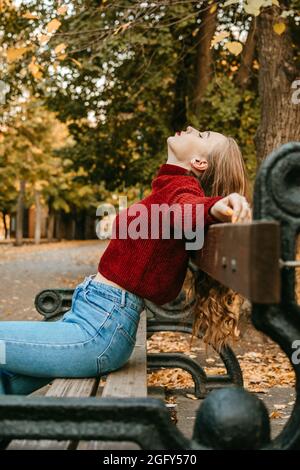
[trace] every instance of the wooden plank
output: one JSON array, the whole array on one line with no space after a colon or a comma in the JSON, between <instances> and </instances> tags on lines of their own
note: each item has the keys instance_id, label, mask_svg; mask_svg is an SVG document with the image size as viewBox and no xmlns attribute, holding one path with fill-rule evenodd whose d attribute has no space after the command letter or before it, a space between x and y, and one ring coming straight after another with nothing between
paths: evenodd
<instances>
[{"instance_id":1,"label":"wooden plank","mask_svg":"<svg viewBox=\"0 0 300 470\"><path fill-rule=\"evenodd\" d=\"M137 333L137 338L135 348L129 361L120 369L110 374L107 378L105 386L102 395L104 397L147 397L147 376L146 353L146 313L142 312Z\"/></svg>"},{"instance_id":2,"label":"wooden plank","mask_svg":"<svg viewBox=\"0 0 300 470\"><path fill-rule=\"evenodd\" d=\"M88 378L86 379L55 379L51 387L45 394L45 396L58 397L86 397L93 396L96 392L99 380L94 378ZM39 440L13 440L6 449L9 450L67 450L74 449L78 443L71 441Z\"/></svg>"},{"instance_id":3,"label":"wooden plank","mask_svg":"<svg viewBox=\"0 0 300 470\"><path fill-rule=\"evenodd\" d=\"M206 233L203 249L191 253L192 261L202 270L220 282L245 296L250 301L258 303L280 303L281 289L281 282L279 262L280 254L280 224L275 221L255 221L250 223L238 223L234 224L226 223L211 225Z\"/></svg>"},{"instance_id":4,"label":"wooden plank","mask_svg":"<svg viewBox=\"0 0 300 470\"><path fill-rule=\"evenodd\" d=\"M144 310L141 314L137 333L137 337L135 347L130 359L122 368L109 374L106 381L102 395L102 397L147 397L147 371L146 330L146 313ZM124 450L134 450L139 448L136 443L128 442L92 441L81 441L76 449L81 450L111 450L115 449Z\"/></svg>"}]
</instances>

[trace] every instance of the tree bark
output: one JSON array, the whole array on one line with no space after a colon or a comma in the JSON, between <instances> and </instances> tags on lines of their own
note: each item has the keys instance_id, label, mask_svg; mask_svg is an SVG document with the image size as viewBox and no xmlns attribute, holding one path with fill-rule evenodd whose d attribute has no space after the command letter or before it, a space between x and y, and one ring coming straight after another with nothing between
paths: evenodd
<instances>
[{"instance_id":1,"label":"tree bark","mask_svg":"<svg viewBox=\"0 0 300 470\"><path fill-rule=\"evenodd\" d=\"M35 236L34 240L35 244L40 244L41 236L42 215L42 210L40 198L40 191L39 191L35 189L35 194L34 192L35 198Z\"/></svg>"},{"instance_id":2,"label":"tree bark","mask_svg":"<svg viewBox=\"0 0 300 470\"><path fill-rule=\"evenodd\" d=\"M288 141L300 141L300 105L293 102L292 98L294 91L292 85L297 76L297 72L293 59L293 46L287 20L280 18L280 9L275 6L269 8L265 8L258 17L257 33L258 39L258 55L260 67L259 74L259 92L261 103L261 118L259 127L256 134L255 141L257 153L257 161L258 165L272 151ZM275 23L281 23L285 21L287 27L285 31L282 35L276 34L273 28Z\"/></svg>"},{"instance_id":3,"label":"tree bark","mask_svg":"<svg viewBox=\"0 0 300 470\"><path fill-rule=\"evenodd\" d=\"M213 59L212 55L211 42L215 33L217 22L217 14L218 8L214 12L212 9L213 4L209 4L209 1L204 1L203 10L200 15L201 22L199 30L196 36L196 42L197 46L196 53L196 77L193 100L192 101L192 110L196 117L199 115L201 100L211 79L212 73L212 65Z\"/></svg>"},{"instance_id":4,"label":"tree bark","mask_svg":"<svg viewBox=\"0 0 300 470\"><path fill-rule=\"evenodd\" d=\"M26 183L24 180L20 180L20 185L17 203L16 218L16 238L15 245L17 246L21 246L23 242L23 232L24 210L24 203L25 193Z\"/></svg>"},{"instance_id":5,"label":"tree bark","mask_svg":"<svg viewBox=\"0 0 300 470\"><path fill-rule=\"evenodd\" d=\"M248 83L251 76L251 70L254 57L255 50L256 44L256 29L257 31L256 19L257 18L253 17L248 34L241 58L241 63L236 79L236 84L243 92L246 88Z\"/></svg>"},{"instance_id":6,"label":"tree bark","mask_svg":"<svg viewBox=\"0 0 300 470\"><path fill-rule=\"evenodd\" d=\"M183 129L187 122L187 110L186 106L187 86L187 73L183 62L183 67L181 66L176 78L174 90L174 104L172 116L171 121L171 127L174 132Z\"/></svg>"},{"instance_id":7,"label":"tree bark","mask_svg":"<svg viewBox=\"0 0 300 470\"><path fill-rule=\"evenodd\" d=\"M56 239L60 241L62 237L61 232L61 214L60 212L56 214L55 221L55 235Z\"/></svg>"},{"instance_id":8,"label":"tree bark","mask_svg":"<svg viewBox=\"0 0 300 470\"><path fill-rule=\"evenodd\" d=\"M8 215L6 211L2 212L3 220L4 231L4 235L5 239L8 239L8 229L6 217Z\"/></svg>"},{"instance_id":9,"label":"tree bark","mask_svg":"<svg viewBox=\"0 0 300 470\"><path fill-rule=\"evenodd\" d=\"M48 222L47 231L47 238L48 242L50 242L52 241L54 237L55 219L55 212L51 209L49 208Z\"/></svg>"}]
</instances>

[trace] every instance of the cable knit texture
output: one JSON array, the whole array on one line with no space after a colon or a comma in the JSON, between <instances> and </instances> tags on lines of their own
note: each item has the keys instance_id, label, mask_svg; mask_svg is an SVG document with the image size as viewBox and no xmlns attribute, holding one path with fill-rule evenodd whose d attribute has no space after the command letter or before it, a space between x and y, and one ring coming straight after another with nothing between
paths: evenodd
<instances>
[{"instance_id":1,"label":"cable knit texture","mask_svg":"<svg viewBox=\"0 0 300 470\"><path fill-rule=\"evenodd\" d=\"M175 299L181 290L185 278L189 256L185 246L187 240L183 237L179 239L172 238L172 234L179 221L178 216L182 219L183 204L189 204L191 218L187 217L191 225L191 229L195 228L197 215L196 205L203 204L204 212L204 226L219 222L209 213L210 208L223 196L206 197L197 179L189 174L187 170L173 164L163 164L160 168L152 183L152 191L149 196L125 209L116 216L113 227L115 233L100 260L98 270L104 276L129 291L156 304L161 305ZM168 204L164 208L176 204L174 212L166 210L162 213L170 212L168 219L163 216L159 219L159 236L155 239L150 237L151 231L151 208L152 204ZM120 227L124 221L129 229L132 222L141 236L133 239L123 234ZM165 220L169 221L171 239L162 239L162 228Z\"/></svg>"}]
</instances>

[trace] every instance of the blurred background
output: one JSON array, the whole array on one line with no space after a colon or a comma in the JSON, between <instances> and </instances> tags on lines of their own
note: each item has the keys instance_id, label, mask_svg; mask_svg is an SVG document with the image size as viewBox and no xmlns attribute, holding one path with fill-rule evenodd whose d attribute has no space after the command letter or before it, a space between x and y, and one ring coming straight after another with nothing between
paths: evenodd
<instances>
[{"instance_id":1,"label":"blurred background","mask_svg":"<svg viewBox=\"0 0 300 470\"><path fill-rule=\"evenodd\" d=\"M258 165L274 149L283 143L300 139L299 1L257 0L198 1L192 0L164 0L153 2L116 0L110 1L0 0L0 238L21 245L24 240L33 242L96 238L96 208L103 201L118 205L118 195L127 195L130 202L140 199L149 191L152 177L166 158L166 138L189 124L201 130L212 129L235 137L241 146L249 176L253 183Z\"/></svg>"}]
</instances>

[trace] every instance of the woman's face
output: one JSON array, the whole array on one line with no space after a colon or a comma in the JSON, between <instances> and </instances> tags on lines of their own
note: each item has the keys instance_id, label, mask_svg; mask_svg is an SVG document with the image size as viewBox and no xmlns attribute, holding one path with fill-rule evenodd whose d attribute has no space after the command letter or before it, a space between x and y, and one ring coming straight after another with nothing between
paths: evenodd
<instances>
[{"instance_id":1,"label":"woman's face","mask_svg":"<svg viewBox=\"0 0 300 470\"><path fill-rule=\"evenodd\" d=\"M223 135L217 132L207 131L202 132L190 126L187 126L186 131L176 132L175 136L170 136L167 140L169 156L174 156L178 161L183 162L191 161L192 158L199 157L207 157L214 148L219 145L226 144L227 138Z\"/></svg>"}]
</instances>

